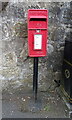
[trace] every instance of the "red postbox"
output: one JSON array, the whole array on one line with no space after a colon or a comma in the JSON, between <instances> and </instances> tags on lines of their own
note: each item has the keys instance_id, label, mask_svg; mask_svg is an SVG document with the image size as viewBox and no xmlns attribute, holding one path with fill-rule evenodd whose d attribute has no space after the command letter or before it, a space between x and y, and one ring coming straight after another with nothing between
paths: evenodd
<instances>
[{"instance_id":1,"label":"red postbox","mask_svg":"<svg viewBox=\"0 0 72 120\"><path fill-rule=\"evenodd\" d=\"M44 9L29 9L28 12L28 53L30 57L39 57L46 56L47 39L48 31L48 10Z\"/></svg>"}]
</instances>

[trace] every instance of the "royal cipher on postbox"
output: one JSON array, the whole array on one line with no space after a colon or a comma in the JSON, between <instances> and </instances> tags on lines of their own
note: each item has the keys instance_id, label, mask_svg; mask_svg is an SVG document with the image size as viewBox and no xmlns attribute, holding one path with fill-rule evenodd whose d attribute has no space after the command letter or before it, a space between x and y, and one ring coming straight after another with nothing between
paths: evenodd
<instances>
[{"instance_id":1,"label":"royal cipher on postbox","mask_svg":"<svg viewBox=\"0 0 72 120\"><path fill-rule=\"evenodd\" d=\"M46 56L47 48L47 44L48 30L48 10L44 9L29 9L28 12L28 55L31 57L39 57Z\"/></svg>"}]
</instances>

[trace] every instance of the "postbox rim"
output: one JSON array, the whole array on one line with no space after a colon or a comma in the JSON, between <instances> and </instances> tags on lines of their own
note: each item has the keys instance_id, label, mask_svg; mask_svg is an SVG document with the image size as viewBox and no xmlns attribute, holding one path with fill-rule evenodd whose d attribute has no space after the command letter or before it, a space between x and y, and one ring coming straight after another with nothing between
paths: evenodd
<instances>
[{"instance_id":1,"label":"postbox rim","mask_svg":"<svg viewBox=\"0 0 72 120\"><path fill-rule=\"evenodd\" d=\"M30 16L30 18L48 18L45 16Z\"/></svg>"},{"instance_id":2,"label":"postbox rim","mask_svg":"<svg viewBox=\"0 0 72 120\"><path fill-rule=\"evenodd\" d=\"M36 18L40 19L38 18L43 19L47 19L47 17L45 16L29 16L29 20L33 18L34 18L38 19Z\"/></svg>"}]
</instances>

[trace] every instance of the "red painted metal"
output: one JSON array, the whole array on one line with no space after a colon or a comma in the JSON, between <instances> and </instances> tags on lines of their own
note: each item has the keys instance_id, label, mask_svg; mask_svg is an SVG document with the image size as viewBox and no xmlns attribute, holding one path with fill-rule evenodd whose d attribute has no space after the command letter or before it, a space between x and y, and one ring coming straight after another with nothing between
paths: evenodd
<instances>
[{"instance_id":1,"label":"red painted metal","mask_svg":"<svg viewBox=\"0 0 72 120\"><path fill-rule=\"evenodd\" d=\"M30 57L39 57L46 56L46 52L47 50L46 51L47 47L46 49L47 45L48 29L48 10L44 9L29 9L28 12L28 53ZM36 45L36 46L34 49L35 43ZM35 39L35 35L37 35L36 37ZM41 42L41 45L39 45L40 44ZM36 40L36 43L35 42ZM38 43L38 46L37 45Z\"/></svg>"}]
</instances>

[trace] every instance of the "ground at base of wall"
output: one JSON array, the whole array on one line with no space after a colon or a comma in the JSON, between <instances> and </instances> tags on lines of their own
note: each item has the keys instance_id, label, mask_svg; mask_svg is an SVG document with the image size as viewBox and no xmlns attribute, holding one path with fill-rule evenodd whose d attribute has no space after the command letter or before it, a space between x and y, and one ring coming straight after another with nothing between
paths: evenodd
<instances>
[{"instance_id":1,"label":"ground at base of wall","mask_svg":"<svg viewBox=\"0 0 72 120\"><path fill-rule=\"evenodd\" d=\"M34 96L33 92L31 88L27 88L21 87L19 88L14 90L10 89L6 91L5 89L2 93L2 117L5 118L68 118L69 116L69 112L64 102L61 97L57 94L56 90L54 91L50 91L44 92L38 91L38 98L36 102L35 103Z\"/></svg>"},{"instance_id":2,"label":"ground at base of wall","mask_svg":"<svg viewBox=\"0 0 72 120\"><path fill-rule=\"evenodd\" d=\"M62 86L58 87L57 92L61 97L65 103L68 109L69 113L69 118L71 118L72 120L72 100L65 90L63 86L61 85Z\"/></svg>"}]
</instances>

